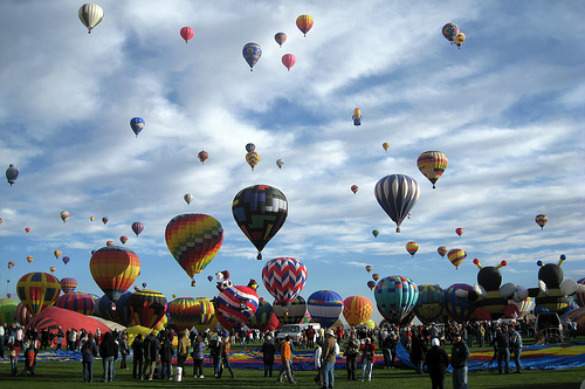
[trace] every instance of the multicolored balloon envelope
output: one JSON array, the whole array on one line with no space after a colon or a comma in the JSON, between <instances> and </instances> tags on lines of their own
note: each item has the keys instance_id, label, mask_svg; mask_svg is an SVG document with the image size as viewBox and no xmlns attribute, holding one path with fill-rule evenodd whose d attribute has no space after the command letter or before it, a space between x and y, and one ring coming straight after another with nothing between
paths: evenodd
<instances>
[{"instance_id":1,"label":"multicolored balloon envelope","mask_svg":"<svg viewBox=\"0 0 585 389\"><path fill-rule=\"evenodd\" d=\"M243 57L249 66L252 72L253 68L262 56L262 50L259 44L253 42L249 42L244 45L242 52Z\"/></svg>"},{"instance_id":2,"label":"multicolored balloon envelope","mask_svg":"<svg viewBox=\"0 0 585 389\"><path fill-rule=\"evenodd\" d=\"M475 304L467 296L468 293L473 293L474 289L471 285L459 283L450 286L445 292L445 307L448 314L451 319L461 323L469 320L475 309Z\"/></svg>"},{"instance_id":3,"label":"multicolored balloon envelope","mask_svg":"<svg viewBox=\"0 0 585 389\"><path fill-rule=\"evenodd\" d=\"M131 227L136 236L138 236L143 232L144 228L144 224L140 222L134 222Z\"/></svg>"},{"instance_id":4,"label":"multicolored balloon envelope","mask_svg":"<svg viewBox=\"0 0 585 389\"><path fill-rule=\"evenodd\" d=\"M312 16L304 14L297 17L296 22L298 29L303 33L304 37L311 29L313 27L314 21Z\"/></svg>"},{"instance_id":5,"label":"multicolored balloon envelope","mask_svg":"<svg viewBox=\"0 0 585 389\"><path fill-rule=\"evenodd\" d=\"M40 312L45 308L54 304L59 296L61 289L58 279L51 274L39 272L31 272L21 277L17 284L17 294L22 303L23 303L33 316Z\"/></svg>"},{"instance_id":6,"label":"multicolored balloon envelope","mask_svg":"<svg viewBox=\"0 0 585 389\"><path fill-rule=\"evenodd\" d=\"M281 324L297 324L302 322L304 318L308 311L307 303L303 297L297 296L291 303L287 304L279 304L274 302L273 306L273 310L279 320Z\"/></svg>"},{"instance_id":7,"label":"multicolored balloon envelope","mask_svg":"<svg viewBox=\"0 0 585 389\"><path fill-rule=\"evenodd\" d=\"M279 189L266 185L254 185L241 190L235 197L232 204L232 210L235 221L243 232L258 250L258 260L262 259L261 252L265 246L276 234L285 222L288 212L288 202L286 196Z\"/></svg>"},{"instance_id":8,"label":"multicolored balloon envelope","mask_svg":"<svg viewBox=\"0 0 585 389\"><path fill-rule=\"evenodd\" d=\"M239 328L244 325L247 325L255 314L259 303L259 299L255 290L246 286L239 285L222 289L215 302L218 321L225 329L230 330L234 328Z\"/></svg>"},{"instance_id":9,"label":"multicolored balloon envelope","mask_svg":"<svg viewBox=\"0 0 585 389\"><path fill-rule=\"evenodd\" d=\"M192 328L198 321L198 317L200 314L199 303L194 298L188 297L182 297L172 300L168 305L168 314L170 317L170 323L177 331L181 331Z\"/></svg>"},{"instance_id":10,"label":"multicolored balloon envelope","mask_svg":"<svg viewBox=\"0 0 585 389\"><path fill-rule=\"evenodd\" d=\"M432 322L437 321L445 314L444 310L445 292L439 285L424 284L419 286L419 298L414 310L417 317L424 324L428 324Z\"/></svg>"},{"instance_id":11,"label":"multicolored balloon envelope","mask_svg":"<svg viewBox=\"0 0 585 389\"><path fill-rule=\"evenodd\" d=\"M93 296L89 294L80 292L70 292L59 297L54 305L60 308L71 310L84 315L92 315L95 308L96 302Z\"/></svg>"},{"instance_id":12,"label":"multicolored balloon envelope","mask_svg":"<svg viewBox=\"0 0 585 389\"><path fill-rule=\"evenodd\" d=\"M202 214L183 214L175 217L167 224L165 235L167 246L172 255L191 278L200 273L213 259L221 247L223 240L223 229L219 221L210 215Z\"/></svg>"},{"instance_id":13,"label":"multicolored balloon envelope","mask_svg":"<svg viewBox=\"0 0 585 389\"><path fill-rule=\"evenodd\" d=\"M15 318L18 302L19 301L8 298L2 298L0 301L0 322L5 324L10 325L15 322Z\"/></svg>"},{"instance_id":14,"label":"multicolored balloon envelope","mask_svg":"<svg viewBox=\"0 0 585 389\"><path fill-rule=\"evenodd\" d=\"M78 285L78 281L76 279L72 278L62 278L60 281L61 288L64 293L67 293L72 292L76 289Z\"/></svg>"},{"instance_id":15,"label":"multicolored balloon envelope","mask_svg":"<svg viewBox=\"0 0 585 389\"><path fill-rule=\"evenodd\" d=\"M418 183L412 178L408 176L399 174L395 174L384 177L378 181L375 187L375 195L378 202L381 207L396 224L396 232L400 232L400 226L403 221L408 215L410 211L420 196L420 188Z\"/></svg>"},{"instance_id":16,"label":"multicolored balloon envelope","mask_svg":"<svg viewBox=\"0 0 585 389\"><path fill-rule=\"evenodd\" d=\"M149 328L154 328L156 325L165 315L167 308L167 301L165 296L161 292L153 290L142 289L135 292L130 295L128 301L128 305L130 313L131 324L136 325L140 325Z\"/></svg>"},{"instance_id":17,"label":"multicolored balloon envelope","mask_svg":"<svg viewBox=\"0 0 585 389\"><path fill-rule=\"evenodd\" d=\"M260 299L258 308L256 312L252 323L253 327L257 328L263 331L272 331L277 329L280 325L279 319L275 314L272 305L264 300Z\"/></svg>"},{"instance_id":18,"label":"multicolored balloon envelope","mask_svg":"<svg viewBox=\"0 0 585 389\"><path fill-rule=\"evenodd\" d=\"M90 261L90 271L95 282L108 297L114 304L122 294L128 290L140 273L141 266L139 257L133 251L112 245L104 247L94 252Z\"/></svg>"},{"instance_id":19,"label":"multicolored balloon envelope","mask_svg":"<svg viewBox=\"0 0 585 389\"><path fill-rule=\"evenodd\" d=\"M448 166L448 160L447 156L443 152L437 151L425 151L418 157L417 164L418 168L423 175L433 184L433 189L435 189L435 185L439 178L441 177Z\"/></svg>"},{"instance_id":20,"label":"multicolored balloon envelope","mask_svg":"<svg viewBox=\"0 0 585 389\"><path fill-rule=\"evenodd\" d=\"M409 278L398 275L385 277L377 283L374 292L378 310L383 317L390 323L395 324L399 324L406 320L413 310L418 301L419 293L417 285Z\"/></svg>"},{"instance_id":21,"label":"multicolored balloon envelope","mask_svg":"<svg viewBox=\"0 0 585 389\"><path fill-rule=\"evenodd\" d=\"M366 322L371 319L373 311L373 305L372 301L368 298L363 296L351 296L346 298L343 302L343 315L349 325L353 327Z\"/></svg>"},{"instance_id":22,"label":"multicolored balloon envelope","mask_svg":"<svg viewBox=\"0 0 585 389\"><path fill-rule=\"evenodd\" d=\"M287 304L293 301L299 293L303 290L307 277L307 269L301 261L291 257L278 257L267 262L262 271L262 276L265 288L275 298L275 302L279 304Z\"/></svg>"},{"instance_id":23,"label":"multicolored balloon envelope","mask_svg":"<svg viewBox=\"0 0 585 389\"><path fill-rule=\"evenodd\" d=\"M456 268L457 269L467 256L467 253L462 249L456 248L448 251L447 256L449 260Z\"/></svg>"},{"instance_id":24,"label":"multicolored balloon envelope","mask_svg":"<svg viewBox=\"0 0 585 389\"><path fill-rule=\"evenodd\" d=\"M195 299L196 300L195 311L195 319L196 317L195 326L199 331L203 331L208 328L212 328L212 325L216 319L216 315L215 306L209 298L204 297L200 297Z\"/></svg>"},{"instance_id":25,"label":"multicolored balloon envelope","mask_svg":"<svg viewBox=\"0 0 585 389\"><path fill-rule=\"evenodd\" d=\"M308 310L313 320L318 323L324 328L330 328L339 318L343 309L343 299L338 293L330 290L320 290L310 295L308 301Z\"/></svg>"}]
</instances>

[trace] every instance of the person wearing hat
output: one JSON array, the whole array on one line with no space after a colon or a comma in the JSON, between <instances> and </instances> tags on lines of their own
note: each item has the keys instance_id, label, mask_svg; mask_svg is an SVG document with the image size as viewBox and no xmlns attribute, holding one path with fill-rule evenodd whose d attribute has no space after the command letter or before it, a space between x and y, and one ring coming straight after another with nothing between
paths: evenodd
<instances>
[{"instance_id":1,"label":"person wearing hat","mask_svg":"<svg viewBox=\"0 0 585 389\"><path fill-rule=\"evenodd\" d=\"M334 372L335 366L338 347L336 337L334 332L332 329L328 329L325 334L325 340L323 348L323 388L329 389L334 387Z\"/></svg>"},{"instance_id":2,"label":"person wearing hat","mask_svg":"<svg viewBox=\"0 0 585 389\"><path fill-rule=\"evenodd\" d=\"M432 389L444 389L444 376L449 363L448 355L440 346L440 340L434 337L431 342L431 349L427 352L425 360L432 383Z\"/></svg>"},{"instance_id":3,"label":"person wearing hat","mask_svg":"<svg viewBox=\"0 0 585 389\"><path fill-rule=\"evenodd\" d=\"M469 356L469 350L467 344L463 340L462 333L456 333L451 352L451 364L453 367L453 389L467 389L468 385L468 368L467 363Z\"/></svg>"}]
</instances>

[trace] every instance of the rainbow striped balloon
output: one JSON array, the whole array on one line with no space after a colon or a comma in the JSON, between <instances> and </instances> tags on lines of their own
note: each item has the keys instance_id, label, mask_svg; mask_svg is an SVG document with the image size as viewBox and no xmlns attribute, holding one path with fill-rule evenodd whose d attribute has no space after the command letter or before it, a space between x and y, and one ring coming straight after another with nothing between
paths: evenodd
<instances>
[{"instance_id":1,"label":"rainbow striped balloon","mask_svg":"<svg viewBox=\"0 0 585 389\"><path fill-rule=\"evenodd\" d=\"M191 329L197 322L199 311L199 303L194 298L188 297L182 297L172 300L168 305L168 314L170 317L170 321L177 331L182 331L186 329Z\"/></svg>"},{"instance_id":2,"label":"rainbow striped balloon","mask_svg":"<svg viewBox=\"0 0 585 389\"><path fill-rule=\"evenodd\" d=\"M243 325L247 325L255 314L259 304L259 299L255 290L249 287L240 285L229 287L221 291L219 295L216 299L216 309L218 321L226 329L230 330L234 328L238 328Z\"/></svg>"},{"instance_id":3,"label":"rainbow striped balloon","mask_svg":"<svg viewBox=\"0 0 585 389\"><path fill-rule=\"evenodd\" d=\"M467 256L467 253L462 249L456 248L449 251L448 250L447 256L450 262L458 269L458 266L464 261Z\"/></svg>"},{"instance_id":4,"label":"rainbow striped balloon","mask_svg":"<svg viewBox=\"0 0 585 389\"><path fill-rule=\"evenodd\" d=\"M167 246L172 255L190 277L192 278L203 270L214 258L221 247L223 240L223 228L219 221L210 215L202 214L183 214L175 217L166 225L165 237Z\"/></svg>"},{"instance_id":5,"label":"rainbow striped balloon","mask_svg":"<svg viewBox=\"0 0 585 389\"><path fill-rule=\"evenodd\" d=\"M307 268L301 261L291 257L278 257L267 262L262 271L262 277L264 285L268 292L275 298L275 302L283 305L292 302L303 289L307 278Z\"/></svg>"},{"instance_id":6,"label":"rainbow striped balloon","mask_svg":"<svg viewBox=\"0 0 585 389\"><path fill-rule=\"evenodd\" d=\"M60 284L57 278L50 274L39 272L31 272L21 277L17 284L17 294L21 301L23 303L33 316L41 311L45 308L54 304L60 294L61 288Z\"/></svg>"},{"instance_id":7,"label":"rainbow striped balloon","mask_svg":"<svg viewBox=\"0 0 585 389\"><path fill-rule=\"evenodd\" d=\"M81 314L88 315L93 315L96 302L93 296L89 294L80 292L70 292L59 297L55 304L57 307L66 309L74 311Z\"/></svg>"},{"instance_id":8,"label":"rainbow striped balloon","mask_svg":"<svg viewBox=\"0 0 585 389\"><path fill-rule=\"evenodd\" d=\"M215 307L213 303L209 298L205 297L196 297L195 315L196 319L195 326L199 331L203 331L208 328L213 328L213 323L216 323L216 312Z\"/></svg>"},{"instance_id":9,"label":"rainbow striped balloon","mask_svg":"<svg viewBox=\"0 0 585 389\"><path fill-rule=\"evenodd\" d=\"M408 243L407 241L406 248L407 252L412 256L414 256L419 249L419 245L418 243L413 241L409 241Z\"/></svg>"},{"instance_id":10,"label":"rainbow striped balloon","mask_svg":"<svg viewBox=\"0 0 585 389\"><path fill-rule=\"evenodd\" d=\"M343 303L344 306L343 311L343 315L350 326L356 326L360 324L364 323L371 319L373 311L373 304L369 298L362 296L350 296L345 299Z\"/></svg>"},{"instance_id":11,"label":"rainbow striped balloon","mask_svg":"<svg viewBox=\"0 0 585 389\"><path fill-rule=\"evenodd\" d=\"M140 273L140 262L139 258L133 251L112 245L104 247L94 252L90 261L90 270L94 280L104 293L114 302L131 286Z\"/></svg>"},{"instance_id":12,"label":"rainbow striped balloon","mask_svg":"<svg viewBox=\"0 0 585 389\"><path fill-rule=\"evenodd\" d=\"M60 281L61 288L64 293L68 293L72 292L76 289L78 285L78 281L76 279L72 278L62 278Z\"/></svg>"},{"instance_id":13,"label":"rainbow striped balloon","mask_svg":"<svg viewBox=\"0 0 585 389\"><path fill-rule=\"evenodd\" d=\"M448 160L447 156L443 152L437 151L426 151L419 155L417 162L417 165L420 171L433 185L433 189L435 188L435 184L440 177L441 177L448 166Z\"/></svg>"}]
</instances>

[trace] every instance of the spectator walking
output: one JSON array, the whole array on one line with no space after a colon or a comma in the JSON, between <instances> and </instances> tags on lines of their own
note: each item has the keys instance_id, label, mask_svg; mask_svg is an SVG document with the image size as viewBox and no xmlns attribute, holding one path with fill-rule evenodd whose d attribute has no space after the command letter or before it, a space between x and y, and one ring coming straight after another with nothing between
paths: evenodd
<instances>
[{"instance_id":1,"label":"spectator walking","mask_svg":"<svg viewBox=\"0 0 585 389\"><path fill-rule=\"evenodd\" d=\"M432 383L432 389L444 389L444 376L449 363L447 353L441 348L439 339L433 338L431 342L431 348L426 355L425 360Z\"/></svg>"},{"instance_id":2,"label":"spectator walking","mask_svg":"<svg viewBox=\"0 0 585 389\"><path fill-rule=\"evenodd\" d=\"M291 365L293 356L292 355L292 350L290 342L290 338L291 337L287 336L282 343L281 348L281 360L282 366L281 371L279 377L279 382L284 383L284 377L286 377L289 383L296 383L296 382L292 373Z\"/></svg>"},{"instance_id":3,"label":"spectator walking","mask_svg":"<svg viewBox=\"0 0 585 389\"><path fill-rule=\"evenodd\" d=\"M469 350L460 333L455 335L455 339L452 347L451 358L451 364L453 367L453 389L467 389L468 385L468 366Z\"/></svg>"},{"instance_id":4,"label":"spectator walking","mask_svg":"<svg viewBox=\"0 0 585 389\"><path fill-rule=\"evenodd\" d=\"M25 351L25 374L29 374L33 377L35 374L36 360L38 349L35 341L31 338L22 343Z\"/></svg>"},{"instance_id":5,"label":"spectator walking","mask_svg":"<svg viewBox=\"0 0 585 389\"><path fill-rule=\"evenodd\" d=\"M144 361L145 353L144 343L141 334L138 334L135 338L131 346L133 354L133 378L142 380L143 378Z\"/></svg>"},{"instance_id":6,"label":"spectator walking","mask_svg":"<svg viewBox=\"0 0 585 389\"><path fill-rule=\"evenodd\" d=\"M89 334L88 338L85 340L81 346L82 366L83 382L87 382L91 383L93 380L93 363L94 359L98 354L98 348L96 343L92 334Z\"/></svg>"},{"instance_id":7,"label":"spectator walking","mask_svg":"<svg viewBox=\"0 0 585 389\"><path fill-rule=\"evenodd\" d=\"M273 367L275 356L276 348L274 344L272 336L267 335L261 349L263 355L264 371L264 377L272 377Z\"/></svg>"},{"instance_id":8,"label":"spectator walking","mask_svg":"<svg viewBox=\"0 0 585 389\"><path fill-rule=\"evenodd\" d=\"M115 366L114 362L114 358L117 352L117 346L113 334L110 332L105 333L102 341L100 345L99 353L102 359L103 364L104 376L104 382L112 382L114 375Z\"/></svg>"}]
</instances>

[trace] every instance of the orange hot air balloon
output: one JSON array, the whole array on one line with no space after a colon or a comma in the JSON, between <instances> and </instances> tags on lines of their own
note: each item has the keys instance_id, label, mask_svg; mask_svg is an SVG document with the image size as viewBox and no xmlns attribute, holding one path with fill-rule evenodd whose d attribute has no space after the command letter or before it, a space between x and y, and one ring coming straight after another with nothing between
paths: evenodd
<instances>
[{"instance_id":1,"label":"orange hot air balloon","mask_svg":"<svg viewBox=\"0 0 585 389\"><path fill-rule=\"evenodd\" d=\"M29 256L26 257L26 260L28 263L32 263L33 261L33 257L29 255Z\"/></svg>"},{"instance_id":2,"label":"orange hot air balloon","mask_svg":"<svg viewBox=\"0 0 585 389\"><path fill-rule=\"evenodd\" d=\"M460 227L457 227L455 231L458 236L462 236L463 234L464 229Z\"/></svg>"},{"instance_id":3,"label":"orange hot air balloon","mask_svg":"<svg viewBox=\"0 0 585 389\"><path fill-rule=\"evenodd\" d=\"M358 186L354 184L354 186L353 184L350 188L351 190L355 195L358 192L359 188Z\"/></svg>"},{"instance_id":4,"label":"orange hot air balloon","mask_svg":"<svg viewBox=\"0 0 585 389\"><path fill-rule=\"evenodd\" d=\"M373 305L370 299L366 297L362 296L348 296L343 302L343 315L350 326L354 327L371 319L373 311Z\"/></svg>"},{"instance_id":5,"label":"orange hot air balloon","mask_svg":"<svg viewBox=\"0 0 585 389\"><path fill-rule=\"evenodd\" d=\"M451 250L450 250L447 255L448 258L451 263L458 269L458 267L464 260L467 256L466 252L462 249L456 248Z\"/></svg>"},{"instance_id":6,"label":"orange hot air balloon","mask_svg":"<svg viewBox=\"0 0 585 389\"><path fill-rule=\"evenodd\" d=\"M304 36L310 31L313 26L314 22L312 16L308 15L299 15L296 20L296 24L299 30L302 32Z\"/></svg>"},{"instance_id":7,"label":"orange hot air balloon","mask_svg":"<svg viewBox=\"0 0 585 389\"><path fill-rule=\"evenodd\" d=\"M448 253L448 250L446 246L442 246L438 247L437 251L440 256L443 257Z\"/></svg>"},{"instance_id":8,"label":"orange hot air balloon","mask_svg":"<svg viewBox=\"0 0 585 389\"><path fill-rule=\"evenodd\" d=\"M29 273L21 277L17 284L17 294L24 306L34 315L40 312L45 308L54 304L58 297L61 290L60 284L56 277L50 274L37 272L38 273Z\"/></svg>"},{"instance_id":9,"label":"orange hot air balloon","mask_svg":"<svg viewBox=\"0 0 585 389\"><path fill-rule=\"evenodd\" d=\"M111 246L109 247L103 247L95 252L92 256L90 262L90 270L95 282L108 297L111 301L115 302L122 294L128 290L140 273L140 261L138 256L130 250L120 247Z\"/></svg>"},{"instance_id":10,"label":"orange hot air balloon","mask_svg":"<svg viewBox=\"0 0 585 389\"><path fill-rule=\"evenodd\" d=\"M414 256L419 249L419 244L413 241L409 241L406 245L406 251L412 256Z\"/></svg>"}]
</instances>

